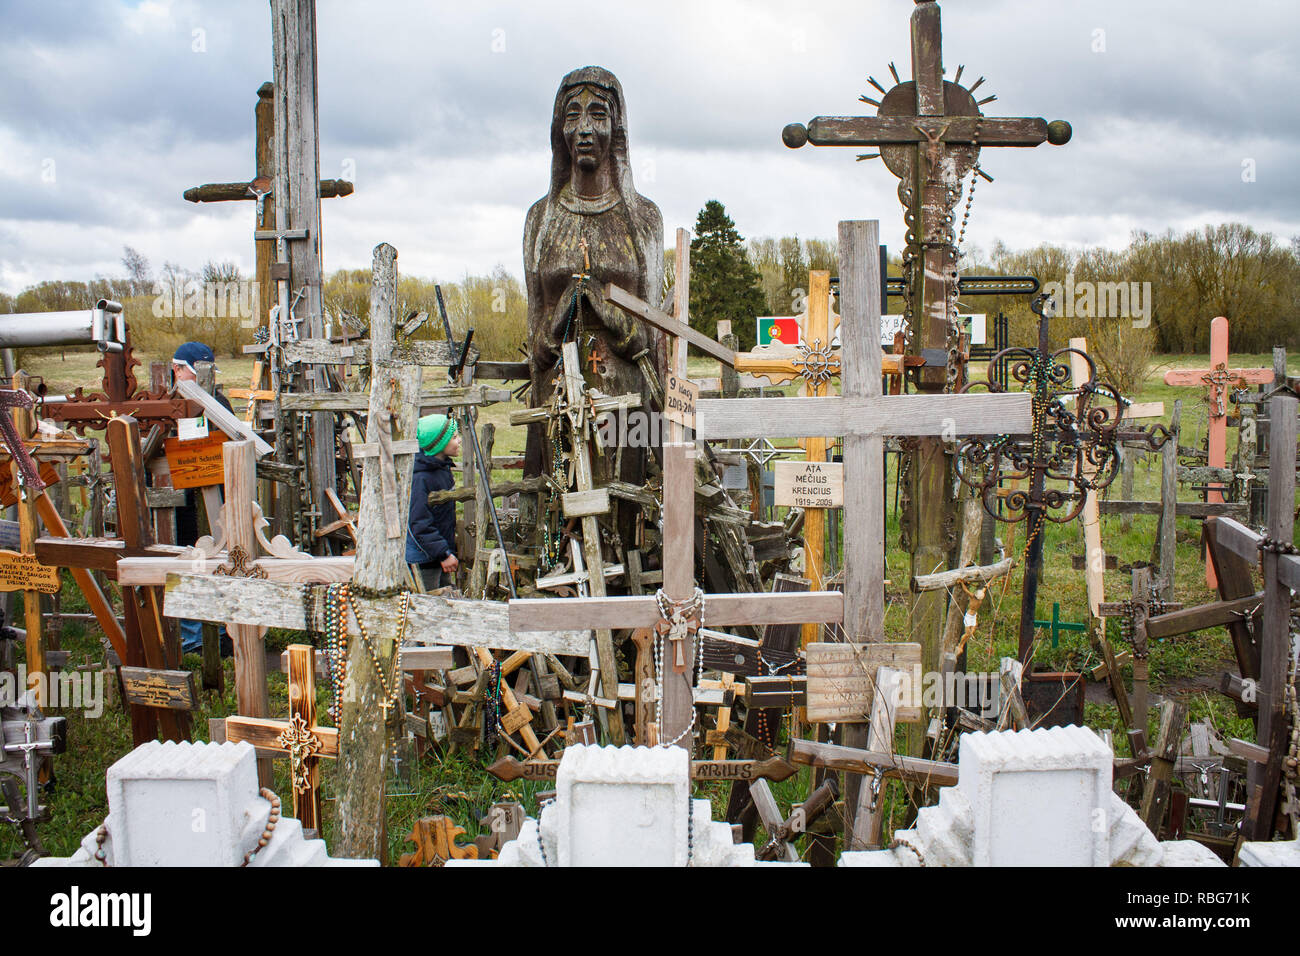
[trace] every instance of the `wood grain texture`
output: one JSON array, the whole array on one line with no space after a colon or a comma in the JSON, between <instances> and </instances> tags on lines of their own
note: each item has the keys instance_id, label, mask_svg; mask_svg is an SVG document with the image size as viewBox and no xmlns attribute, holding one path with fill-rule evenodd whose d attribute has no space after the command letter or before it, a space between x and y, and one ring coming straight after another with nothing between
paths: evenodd
<instances>
[{"instance_id":1,"label":"wood grain texture","mask_svg":"<svg viewBox=\"0 0 1300 956\"><path fill-rule=\"evenodd\" d=\"M710 440L763 436L774 438L809 435L882 437L892 435L977 435L1001 433L1027 434L1031 424L1030 412L1031 398L1027 393L1007 394L917 395L839 398L701 399L697 408L697 435Z\"/></svg>"},{"instance_id":2,"label":"wood grain texture","mask_svg":"<svg viewBox=\"0 0 1300 956\"><path fill-rule=\"evenodd\" d=\"M512 650L536 650L546 653L587 656L589 632L547 627L519 635L511 631L507 603L491 601L451 600L433 595L412 595L407 633L408 639L419 644L474 646ZM215 579L207 574L168 574L166 585L166 615L216 621L233 620L270 627L304 630L303 601L304 586L251 579ZM367 625L379 633L395 633L400 619L400 607L396 598L383 601L365 602ZM323 614L317 606L312 624L314 630L323 630ZM558 616L571 625L571 612L561 612ZM537 599L537 604L555 604L559 601Z\"/></svg>"},{"instance_id":3,"label":"wood grain texture","mask_svg":"<svg viewBox=\"0 0 1300 956\"><path fill-rule=\"evenodd\" d=\"M556 599L522 599L509 601L510 629L521 632L557 630L564 623L573 623L576 609L581 607L582 619L587 626L617 628L652 627L661 619L654 597L644 596L621 597ZM793 597L789 594L755 593L711 594L706 597L703 620L707 625L720 627L743 624L801 624L807 622L840 623L843 617L844 595L839 592L809 592Z\"/></svg>"},{"instance_id":4,"label":"wood grain texture","mask_svg":"<svg viewBox=\"0 0 1300 956\"><path fill-rule=\"evenodd\" d=\"M682 338L702 351L729 366L734 366L736 353L720 344L687 324L648 304L611 282L604 287L605 300L644 320L672 336Z\"/></svg>"},{"instance_id":5,"label":"wood grain texture","mask_svg":"<svg viewBox=\"0 0 1300 956\"><path fill-rule=\"evenodd\" d=\"M852 116L818 116L808 124L808 142L818 146L873 146L897 144L914 144L926 141L917 126L931 135L941 134L942 142L952 144L968 144L973 143L978 122L979 146L1032 147L1047 141L1047 120L1040 118L1009 118L941 117L937 115L932 118L899 116L858 117Z\"/></svg>"},{"instance_id":6,"label":"wood grain texture","mask_svg":"<svg viewBox=\"0 0 1300 956\"><path fill-rule=\"evenodd\" d=\"M791 741L791 760L802 765L860 773L871 773L880 770L891 776L913 783L931 786L955 786L958 781L958 765L884 752L880 753L806 740Z\"/></svg>"},{"instance_id":7,"label":"wood grain texture","mask_svg":"<svg viewBox=\"0 0 1300 956\"><path fill-rule=\"evenodd\" d=\"M217 399L203 391L195 382L189 381L177 382L177 391L185 398L201 406L210 424L216 426L232 439L245 439L253 442L258 457L269 454L273 449L270 445L253 431L247 424L225 408Z\"/></svg>"},{"instance_id":8,"label":"wood grain texture","mask_svg":"<svg viewBox=\"0 0 1300 956\"><path fill-rule=\"evenodd\" d=\"M510 401L512 396L509 390L478 384L467 386L449 386L421 390L419 400L420 406L455 406L484 405ZM315 393L281 394L280 405L282 411L303 411L318 410L341 411L367 411L369 402L368 394L364 392L313 392Z\"/></svg>"},{"instance_id":9,"label":"wood grain texture","mask_svg":"<svg viewBox=\"0 0 1300 956\"><path fill-rule=\"evenodd\" d=\"M269 580L284 583L330 583L347 581L351 578L355 562L352 556L345 557L297 558L258 558L250 565L265 571ZM193 559L170 557L125 558L117 563L118 582L124 585L165 585L168 574L209 573L229 561L227 552L221 552L214 557Z\"/></svg>"},{"instance_id":10,"label":"wood grain texture","mask_svg":"<svg viewBox=\"0 0 1300 956\"><path fill-rule=\"evenodd\" d=\"M345 346L317 339L287 343L284 350L287 361L322 365L371 364L371 342L367 340L357 340ZM389 355L392 361L432 368L445 368L454 366L460 357L459 350L442 340L422 340L392 346ZM470 356L471 361L477 357L478 351L471 347Z\"/></svg>"},{"instance_id":11,"label":"wood grain texture","mask_svg":"<svg viewBox=\"0 0 1300 956\"><path fill-rule=\"evenodd\" d=\"M807 676L808 720L815 722L861 723L868 720L871 714L876 688L877 671L882 667L893 667L907 672L910 686L909 693L898 708L896 718L897 722L914 722L921 718L920 697L921 644L917 643L833 643L819 642L807 645Z\"/></svg>"}]
</instances>

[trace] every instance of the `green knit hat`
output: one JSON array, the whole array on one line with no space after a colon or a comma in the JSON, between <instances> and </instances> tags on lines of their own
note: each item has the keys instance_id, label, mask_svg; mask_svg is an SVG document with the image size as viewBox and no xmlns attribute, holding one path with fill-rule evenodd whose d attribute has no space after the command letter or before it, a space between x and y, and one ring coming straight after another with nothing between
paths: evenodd
<instances>
[{"instance_id":1,"label":"green knit hat","mask_svg":"<svg viewBox=\"0 0 1300 956\"><path fill-rule=\"evenodd\" d=\"M435 414L420 418L417 427L417 439L419 446L424 454L433 456L443 451L453 437L457 434L458 428L456 421L447 415Z\"/></svg>"}]
</instances>

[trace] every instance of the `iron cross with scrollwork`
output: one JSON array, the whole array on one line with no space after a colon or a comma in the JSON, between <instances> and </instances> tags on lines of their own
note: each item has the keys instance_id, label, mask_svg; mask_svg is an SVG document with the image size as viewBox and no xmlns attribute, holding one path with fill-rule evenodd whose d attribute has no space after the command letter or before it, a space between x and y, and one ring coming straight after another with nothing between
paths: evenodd
<instances>
[{"instance_id":1,"label":"iron cross with scrollwork","mask_svg":"<svg viewBox=\"0 0 1300 956\"><path fill-rule=\"evenodd\" d=\"M1032 646L1037 591L1042 565L1044 523L1064 523L1074 520L1083 509L1088 492L1100 492L1110 485L1119 471L1119 441L1146 441L1154 451L1171 435L1163 426L1119 430L1124 402L1116 388L1098 381L1096 366L1090 356L1076 348L1049 349L1049 296L1041 292L1030 304L1038 319L1038 343L1036 348L1013 347L1000 351L988 363L991 370L1002 358L1009 360L1009 378L1032 394L1032 431L1027 441L1022 434L962 440L956 452L957 473L961 481L980 495L986 512L1000 522L1028 522L1026 562L1019 637L1020 659L1027 660ZM978 391L1000 392L1008 390L988 377L967 384L962 392ZM1071 357L1080 357L1086 365L1086 379L1072 381ZM997 490L1003 480L1027 480L1028 488L1017 487L1000 497Z\"/></svg>"}]
</instances>

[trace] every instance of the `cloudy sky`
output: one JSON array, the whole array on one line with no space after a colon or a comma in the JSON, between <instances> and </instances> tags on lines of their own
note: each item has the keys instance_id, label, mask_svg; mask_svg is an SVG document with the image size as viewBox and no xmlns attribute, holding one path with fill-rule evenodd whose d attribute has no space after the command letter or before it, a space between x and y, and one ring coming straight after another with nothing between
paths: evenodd
<instances>
[{"instance_id":1,"label":"cloudy sky","mask_svg":"<svg viewBox=\"0 0 1300 956\"><path fill-rule=\"evenodd\" d=\"M595 62L617 73L626 91L635 185L662 208L667 231L691 224L706 199L721 199L744 236L833 237L839 219L878 218L891 249L900 247L902 227L895 180L879 162L855 163L852 149L783 147L781 127L820 114L875 112L857 100L870 73L887 85L889 61L908 79L908 0L803 3L720 0L584 3L319 0L318 39L322 177L352 177L356 194L323 202L325 268L368 266L374 244L394 243L404 272L450 280L502 264L518 274L525 209L547 189L550 109L559 78L574 67ZM988 78L980 93L997 93L985 114L1068 119L1075 133L1068 146L985 150L982 164L997 180L978 188L967 243L1124 245L1132 229L1162 231L1236 219L1287 238L1300 233L1300 62L1291 49L1300 33L1300 4L1288 0L946 0L943 5L945 67ZM254 91L271 76L270 12L267 0L0 0L0 290L12 293L39 279L119 274L123 244L139 248L156 268L168 260L194 269L210 258L252 265L252 205L245 203L194 206L180 196L192 184L252 178Z\"/></svg>"}]
</instances>

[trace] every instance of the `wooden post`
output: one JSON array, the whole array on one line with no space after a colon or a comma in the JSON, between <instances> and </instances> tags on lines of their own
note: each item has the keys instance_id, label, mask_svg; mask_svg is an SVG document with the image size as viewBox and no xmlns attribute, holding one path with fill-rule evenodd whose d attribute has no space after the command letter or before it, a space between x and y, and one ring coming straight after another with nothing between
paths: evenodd
<instances>
[{"instance_id":1,"label":"wooden post","mask_svg":"<svg viewBox=\"0 0 1300 956\"><path fill-rule=\"evenodd\" d=\"M884 641L884 513L879 500L885 486L884 439L878 436L846 435L843 440L846 477L843 522L845 530L843 562L845 578L844 632L851 643ZM874 221L844 221L839 224L842 368L841 381L843 398L870 398L882 395L881 352L878 333L880 318L879 223ZM849 774L844 788L847 819L853 827L846 840L848 850L864 848L868 830L857 830L862 776ZM862 748L869 738L869 725L845 724L842 738L846 746ZM922 647L923 666L941 649Z\"/></svg>"},{"instance_id":2,"label":"wooden post","mask_svg":"<svg viewBox=\"0 0 1300 956\"><path fill-rule=\"evenodd\" d=\"M1163 600L1172 601L1174 593L1177 487L1176 481L1177 467L1177 448L1180 437L1181 413L1181 399L1174 401L1170 427L1170 436L1161 450L1162 479L1161 494L1161 516L1159 530L1159 586Z\"/></svg>"},{"instance_id":3,"label":"wooden post","mask_svg":"<svg viewBox=\"0 0 1300 956\"><path fill-rule=\"evenodd\" d=\"M1280 554L1275 550L1264 548L1260 551L1264 601L1263 619L1260 640L1260 673L1257 697L1259 708L1258 742L1269 750L1267 763L1249 763L1247 776L1249 788L1247 818L1243 824L1243 840L1268 840L1271 836L1289 730L1286 709L1289 670L1291 589L1279 573ZM1294 541L1294 508L1296 484L1297 398L1288 394L1277 394L1270 400L1268 538L1282 547Z\"/></svg>"},{"instance_id":4,"label":"wooden post","mask_svg":"<svg viewBox=\"0 0 1300 956\"><path fill-rule=\"evenodd\" d=\"M1162 704L1160 728L1142 798L1140 815L1155 836L1159 839L1163 822L1168 810L1171 790L1170 782L1187 718L1187 706L1179 701L1167 700Z\"/></svg>"},{"instance_id":5,"label":"wooden post","mask_svg":"<svg viewBox=\"0 0 1300 956\"><path fill-rule=\"evenodd\" d=\"M1105 600L1104 589L1105 552L1101 542L1098 501L1096 493L1086 489L1084 505L1080 517L1085 537L1085 581L1090 613L1093 618L1097 618L1100 605ZM1091 379L1087 357L1087 338L1070 338L1069 347L1078 351L1070 352L1070 362L1073 384L1077 389ZM1095 478L1097 467L1085 461L1081 471L1082 477L1089 480ZM1080 395L1075 404L1083 403Z\"/></svg>"},{"instance_id":6,"label":"wooden post","mask_svg":"<svg viewBox=\"0 0 1300 956\"><path fill-rule=\"evenodd\" d=\"M388 731L380 705L384 698L383 687L397 651L396 634L381 632L372 617L368 628L377 660L373 662L353 620L349 627L349 673L344 687L340 742L337 852L344 857L382 859L386 856L384 826L384 784ZM374 250L370 316L372 379L366 442L380 444L380 429L391 429L393 442L415 439L422 367L390 360L397 306L397 250L385 243ZM384 592L405 580L404 551L413 457L411 453L394 453L390 467L381 454L364 459L358 528L359 539L353 581L355 587ZM384 502L382 468L392 467L396 481L396 501ZM396 537L389 534L386 509L395 506L400 530ZM375 663L384 673L376 673Z\"/></svg>"},{"instance_id":7,"label":"wooden post","mask_svg":"<svg viewBox=\"0 0 1300 956\"><path fill-rule=\"evenodd\" d=\"M26 632L25 645L28 688L35 691L38 706L45 704L42 676L46 674L45 648L42 636L41 598L39 590L22 591ZM34 554L39 522L37 511L37 493L22 486L19 462L15 458L10 461L11 478L18 492L17 501L21 554ZM35 416L31 409L15 406L8 409L0 410L0 414L10 415L20 440L27 441L35 433ZM24 372L18 372L12 379L13 389L28 391L29 379Z\"/></svg>"},{"instance_id":8,"label":"wooden post","mask_svg":"<svg viewBox=\"0 0 1300 956\"><path fill-rule=\"evenodd\" d=\"M306 230L305 238L282 242L287 247L289 278L280 287L281 321L301 319L298 337L316 339L323 337L321 211L320 207L315 0L271 0L274 66L275 230ZM315 412L311 414L310 473L313 508L323 513L327 490L336 488L334 418L329 412ZM308 391L329 390L323 367L307 371Z\"/></svg>"},{"instance_id":9,"label":"wooden post","mask_svg":"<svg viewBox=\"0 0 1300 956\"><path fill-rule=\"evenodd\" d=\"M231 565L238 565L236 548L250 561L258 553L253 523L252 505L255 493L255 451L252 441L227 441L223 447L223 464L227 503L223 510L227 551ZM237 701L240 715L248 717L263 718L271 716L267 683L264 629L256 625L228 622L227 630L233 644ZM273 769L269 757L258 760L259 785L269 787L273 785Z\"/></svg>"}]
</instances>

